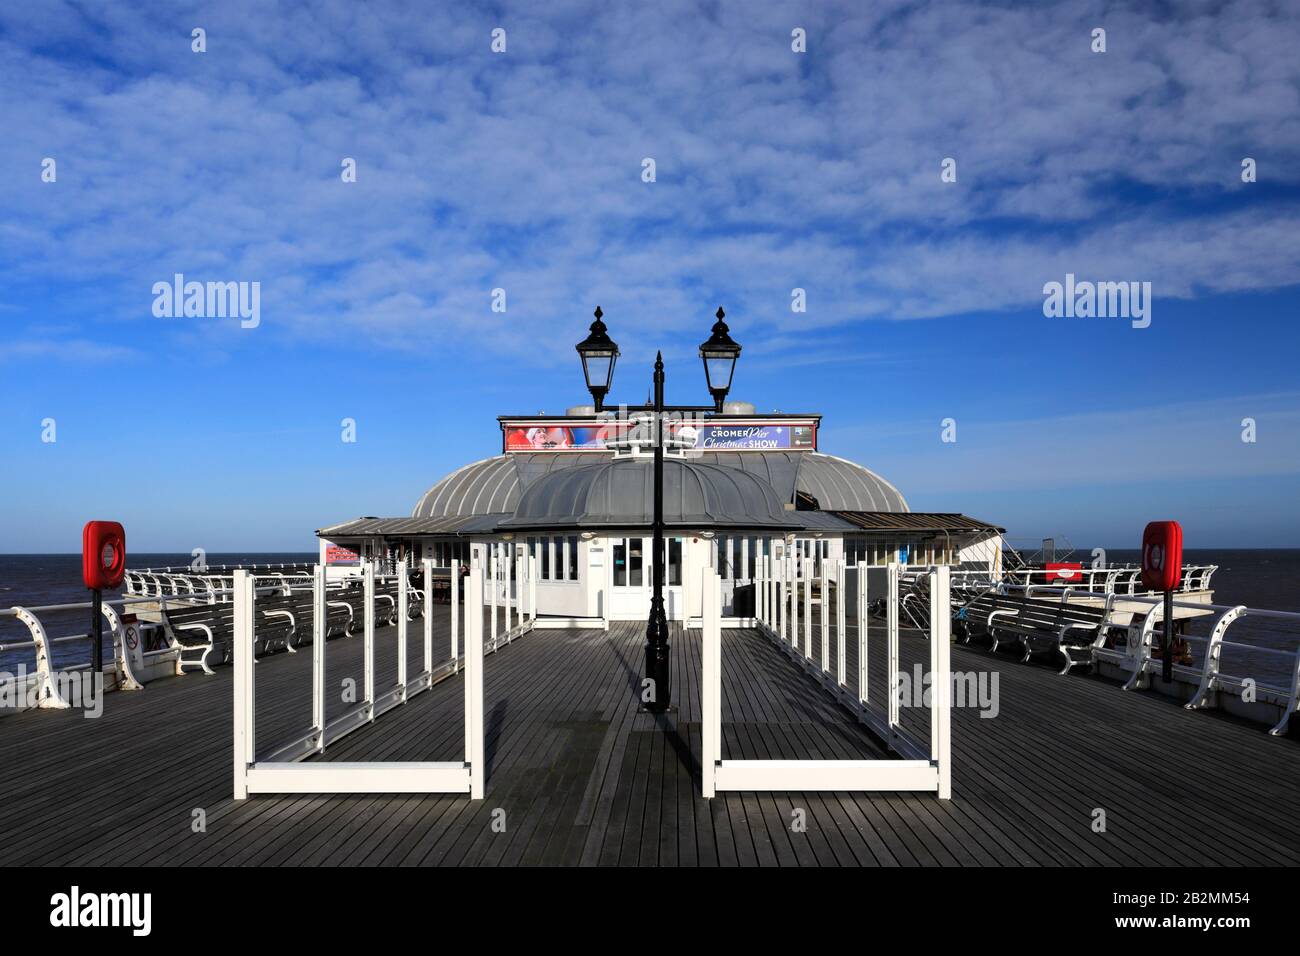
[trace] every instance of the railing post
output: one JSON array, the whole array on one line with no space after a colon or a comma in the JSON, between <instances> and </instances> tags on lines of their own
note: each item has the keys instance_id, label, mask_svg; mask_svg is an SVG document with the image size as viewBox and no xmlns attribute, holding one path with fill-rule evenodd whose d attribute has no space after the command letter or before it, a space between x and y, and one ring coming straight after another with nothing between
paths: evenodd
<instances>
[{"instance_id":1,"label":"railing post","mask_svg":"<svg viewBox=\"0 0 1300 956\"><path fill-rule=\"evenodd\" d=\"M316 564L313 571L313 594L312 701L312 723L317 739L316 752L323 752L325 747L325 661L328 627L325 567Z\"/></svg>"},{"instance_id":2,"label":"railing post","mask_svg":"<svg viewBox=\"0 0 1300 956\"><path fill-rule=\"evenodd\" d=\"M1206 705L1207 699L1212 689L1214 679L1217 675L1223 639L1229 625L1248 610L1245 606L1237 606L1220 614L1213 626L1205 648L1202 672L1197 690L1184 708L1194 710Z\"/></svg>"},{"instance_id":3,"label":"railing post","mask_svg":"<svg viewBox=\"0 0 1300 956\"><path fill-rule=\"evenodd\" d=\"M847 682L846 677L847 660L846 645L846 602L845 598L846 576L847 572L845 559L841 558L836 561L835 567L836 587L836 624L837 678L839 686L845 686Z\"/></svg>"},{"instance_id":4,"label":"railing post","mask_svg":"<svg viewBox=\"0 0 1300 956\"><path fill-rule=\"evenodd\" d=\"M804 592L803 610L804 622L804 654L806 659L812 660L812 588L814 573L814 564L811 558L804 557L802 573Z\"/></svg>"},{"instance_id":5,"label":"railing post","mask_svg":"<svg viewBox=\"0 0 1300 956\"><path fill-rule=\"evenodd\" d=\"M401 700L405 701L407 694L407 658L409 581L408 580L409 569L404 562L397 569L398 588L397 601L398 628L397 641L398 647L397 680Z\"/></svg>"},{"instance_id":6,"label":"railing post","mask_svg":"<svg viewBox=\"0 0 1300 956\"><path fill-rule=\"evenodd\" d=\"M511 633L513 617L511 600L512 596L512 576L513 562L510 555L513 545L509 542L502 544L502 554L501 558L504 598L504 629L507 642L511 641Z\"/></svg>"},{"instance_id":7,"label":"railing post","mask_svg":"<svg viewBox=\"0 0 1300 956\"><path fill-rule=\"evenodd\" d=\"M489 544L488 551L489 558L488 562L490 605L490 618L491 648L495 651L497 644L497 587L498 565L498 544L494 542Z\"/></svg>"},{"instance_id":8,"label":"railing post","mask_svg":"<svg viewBox=\"0 0 1300 956\"><path fill-rule=\"evenodd\" d=\"M363 575L363 598L364 612L363 655L364 659L363 680L364 705L367 721L374 721L374 647L376 622L375 615L375 562L370 561L365 564Z\"/></svg>"},{"instance_id":9,"label":"railing post","mask_svg":"<svg viewBox=\"0 0 1300 956\"><path fill-rule=\"evenodd\" d=\"M889 695L888 706L888 727L891 735L895 734L899 725L899 580L899 565L895 562L890 562L887 569L888 579L886 600L887 604L887 686Z\"/></svg>"},{"instance_id":10,"label":"railing post","mask_svg":"<svg viewBox=\"0 0 1300 956\"><path fill-rule=\"evenodd\" d=\"M869 671L868 667L869 645L869 590L867 565L859 560L858 566L857 607L858 642L859 700L864 703L869 700Z\"/></svg>"},{"instance_id":11,"label":"railing post","mask_svg":"<svg viewBox=\"0 0 1300 956\"><path fill-rule=\"evenodd\" d=\"M11 609L17 618L27 626L32 638L36 661L37 707L43 709L68 709L72 706L63 696L58 686L53 667L49 640L38 618L23 607L15 606Z\"/></svg>"},{"instance_id":12,"label":"railing post","mask_svg":"<svg viewBox=\"0 0 1300 956\"><path fill-rule=\"evenodd\" d=\"M775 618L776 630L780 640L783 645L788 642L786 627L786 582L788 575L788 564L783 550L780 561L777 562L775 569L777 573L775 581L776 599L776 614Z\"/></svg>"},{"instance_id":13,"label":"railing post","mask_svg":"<svg viewBox=\"0 0 1300 956\"><path fill-rule=\"evenodd\" d=\"M452 559L450 563L451 584L450 591L450 611L451 659L453 663L453 672L460 672L460 642L459 638L460 632L460 582L459 563L458 559Z\"/></svg>"},{"instance_id":14,"label":"railing post","mask_svg":"<svg viewBox=\"0 0 1300 956\"><path fill-rule=\"evenodd\" d=\"M481 560L472 561L468 584L472 596L466 599L465 707L466 761L470 767L471 799L483 799L485 787L485 772L483 706L483 662L484 652L483 629L483 572Z\"/></svg>"},{"instance_id":15,"label":"railing post","mask_svg":"<svg viewBox=\"0 0 1300 956\"><path fill-rule=\"evenodd\" d=\"M537 616L537 599L536 595L537 567L536 557L530 554L528 558L528 579L530 620L535 621ZM605 612L606 623L608 620L608 610L606 607Z\"/></svg>"},{"instance_id":16,"label":"railing post","mask_svg":"<svg viewBox=\"0 0 1300 956\"><path fill-rule=\"evenodd\" d=\"M232 624L234 704L233 781L234 798L238 800L246 799L249 792L247 779L249 767L255 762L255 721L254 608L255 596L252 577L247 570L234 571L232 593L234 615Z\"/></svg>"},{"instance_id":17,"label":"railing post","mask_svg":"<svg viewBox=\"0 0 1300 956\"><path fill-rule=\"evenodd\" d=\"M951 747L950 734L952 681L950 671L951 610L950 585L950 569L944 564L930 573L931 713L931 759L936 763L939 775L938 794L939 799L949 799L951 788Z\"/></svg>"},{"instance_id":18,"label":"railing post","mask_svg":"<svg viewBox=\"0 0 1300 956\"><path fill-rule=\"evenodd\" d=\"M821 611L820 618L821 660L821 670L825 673L829 673L831 669L829 636L830 632L830 576L829 561L823 559L820 564Z\"/></svg>"},{"instance_id":19,"label":"railing post","mask_svg":"<svg viewBox=\"0 0 1300 956\"><path fill-rule=\"evenodd\" d=\"M525 598L525 591L526 579L522 551L512 545L516 596L517 618L518 626L522 628L526 621Z\"/></svg>"},{"instance_id":20,"label":"railing post","mask_svg":"<svg viewBox=\"0 0 1300 956\"><path fill-rule=\"evenodd\" d=\"M702 621L701 682L701 756L702 796L709 799L715 796L716 763L720 756L720 696L721 690L720 657L721 607L721 581L712 567L701 568Z\"/></svg>"},{"instance_id":21,"label":"railing post","mask_svg":"<svg viewBox=\"0 0 1300 956\"><path fill-rule=\"evenodd\" d=\"M423 671L431 680L433 664L433 590L432 585L433 559L425 558L422 563L424 587L423 592L423 626L424 658Z\"/></svg>"}]
</instances>

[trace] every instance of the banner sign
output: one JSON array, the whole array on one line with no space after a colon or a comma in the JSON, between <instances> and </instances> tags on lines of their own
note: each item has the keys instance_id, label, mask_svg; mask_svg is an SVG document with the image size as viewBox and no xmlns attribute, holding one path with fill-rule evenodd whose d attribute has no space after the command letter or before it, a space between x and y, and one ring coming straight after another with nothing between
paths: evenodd
<instances>
[{"instance_id":1,"label":"banner sign","mask_svg":"<svg viewBox=\"0 0 1300 956\"><path fill-rule=\"evenodd\" d=\"M703 451L731 451L816 450L816 424L794 424L754 422L717 424L674 423L668 426L668 433L691 449ZM607 449L607 443L626 435L633 425L624 421L587 425L503 425L505 451L598 451Z\"/></svg>"},{"instance_id":2,"label":"banner sign","mask_svg":"<svg viewBox=\"0 0 1300 956\"><path fill-rule=\"evenodd\" d=\"M360 561L359 553L343 546L333 545L327 545L325 551L325 561L327 565L357 565Z\"/></svg>"},{"instance_id":3,"label":"banner sign","mask_svg":"<svg viewBox=\"0 0 1300 956\"><path fill-rule=\"evenodd\" d=\"M1082 580L1081 563L1075 562L1047 562L1045 567L1048 572L1045 576L1045 582L1050 583L1057 580L1067 583L1076 583Z\"/></svg>"}]
</instances>

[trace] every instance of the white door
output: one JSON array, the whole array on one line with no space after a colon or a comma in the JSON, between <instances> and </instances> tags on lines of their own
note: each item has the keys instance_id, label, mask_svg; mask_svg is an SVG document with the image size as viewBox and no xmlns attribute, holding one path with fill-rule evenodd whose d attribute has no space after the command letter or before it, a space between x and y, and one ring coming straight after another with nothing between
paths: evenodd
<instances>
[{"instance_id":1,"label":"white door","mask_svg":"<svg viewBox=\"0 0 1300 956\"><path fill-rule=\"evenodd\" d=\"M648 616L653 588L652 537L610 538L607 543L610 560L610 618L617 620L642 620ZM681 620L684 616L682 585L682 538L667 534L665 541L667 564L665 571L665 612L669 620Z\"/></svg>"}]
</instances>

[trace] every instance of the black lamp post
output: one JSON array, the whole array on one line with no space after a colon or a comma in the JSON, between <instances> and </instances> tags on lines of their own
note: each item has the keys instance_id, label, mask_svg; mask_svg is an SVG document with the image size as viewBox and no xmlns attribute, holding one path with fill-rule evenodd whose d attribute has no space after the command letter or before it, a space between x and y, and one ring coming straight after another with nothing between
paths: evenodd
<instances>
[{"instance_id":1,"label":"black lamp post","mask_svg":"<svg viewBox=\"0 0 1300 956\"><path fill-rule=\"evenodd\" d=\"M720 306L716 313L717 321L713 327L711 337L700 346L699 353L705 368L708 388L715 401L715 411L721 412L724 406L725 398L730 389L735 365L741 351L742 347L730 338L728 326L723 322L725 314Z\"/></svg>"},{"instance_id":2,"label":"black lamp post","mask_svg":"<svg viewBox=\"0 0 1300 956\"><path fill-rule=\"evenodd\" d=\"M590 333L586 339L575 345L582 362L587 386L593 397L596 412L602 411L604 398L611 386L614 367L619 353L618 345L609 338L605 324L601 321L603 313L598 305L594 312L595 319L590 327Z\"/></svg>"},{"instance_id":3,"label":"black lamp post","mask_svg":"<svg viewBox=\"0 0 1300 956\"><path fill-rule=\"evenodd\" d=\"M664 406L664 365L661 352L657 354L654 369L654 400L652 405L629 406L636 410L653 412L654 470L654 491L652 533L653 589L646 633L645 672L651 688L650 699L645 702L645 709L653 714L668 711L671 702L670 649L663 594L666 564L663 511L664 494L663 481L664 416L666 411L683 412L722 412L741 347L731 339L720 306L710 339L700 346L700 355L704 363L708 388L714 400L714 406ZM576 346L583 363L584 375L598 412L602 410L604 398L610 390L614 364L619 354L617 345L608 337L601 310L597 307L588 338Z\"/></svg>"},{"instance_id":4,"label":"black lamp post","mask_svg":"<svg viewBox=\"0 0 1300 956\"><path fill-rule=\"evenodd\" d=\"M671 702L670 647L668 640L668 628L663 599L665 552L663 517L663 461L664 367L661 352L657 352L654 370L654 420L652 425L654 441L654 464L653 469L654 493L652 531L653 579L653 591L647 624L645 652L645 674L650 683L650 699L645 702L646 709L653 713L667 712Z\"/></svg>"}]
</instances>

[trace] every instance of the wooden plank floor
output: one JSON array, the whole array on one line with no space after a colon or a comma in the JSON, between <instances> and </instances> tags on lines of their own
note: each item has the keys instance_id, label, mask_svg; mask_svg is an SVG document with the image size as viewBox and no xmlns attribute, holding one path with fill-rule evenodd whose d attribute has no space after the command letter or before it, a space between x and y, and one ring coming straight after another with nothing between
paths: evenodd
<instances>
[{"instance_id":1,"label":"wooden plank floor","mask_svg":"<svg viewBox=\"0 0 1300 956\"><path fill-rule=\"evenodd\" d=\"M983 718L975 706L954 710L953 800L942 802L927 794L724 794L709 802L699 797L699 633L674 630L674 713L658 718L637 712L644 625L616 624L608 631L535 631L485 660L488 792L481 803L447 795L257 796L237 803L231 799L231 671L155 681L143 692L110 694L102 718L87 721L77 712L33 712L0 720L0 864L461 865L876 865L1300 864L1300 766L1296 742L1211 714L1191 714L1154 695L1123 693L1116 685L958 646L952 652L953 669L997 674L997 716ZM882 757L875 740L767 638L747 629L724 632L724 757ZM339 742L325 756L335 760L456 760L463 745L462 683L453 677ZM306 718L310 653L266 657L257 664L260 747L301 730ZM360 637L329 643L330 685L360 674ZM391 681L396 662L392 628L379 632L377 689ZM925 641L906 633L901 647L904 666L929 657ZM904 723L926 733L928 712L905 707ZM1096 810L1105 810L1106 831L1092 831ZM871 661L884 661L873 632ZM196 810L205 817L205 832L195 832ZM850 671L856 673L856 649L850 637Z\"/></svg>"}]
</instances>

